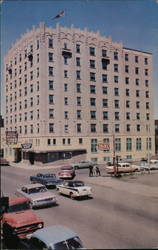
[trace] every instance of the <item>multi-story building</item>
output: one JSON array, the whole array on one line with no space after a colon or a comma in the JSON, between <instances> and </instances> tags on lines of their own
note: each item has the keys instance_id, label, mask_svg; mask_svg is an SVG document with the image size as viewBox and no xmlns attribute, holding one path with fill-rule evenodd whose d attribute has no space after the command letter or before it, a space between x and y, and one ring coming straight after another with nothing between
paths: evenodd
<instances>
[{"instance_id":1,"label":"multi-story building","mask_svg":"<svg viewBox=\"0 0 158 250\"><path fill-rule=\"evenodd\" d=\"M158 120L155 120L155 154L158 155Z\"/></svg>"},{"instance_id":2,"label":"multi-story building","mask_svg":"<svg viewBox=\"0 0 158 250\"><path fill-rule=\"evenodd\" d=\"M116 155L122 158L133 159L138 159L155 154L155 146L153 108L152 54L132 49L124 48L122 43L114 43L110 37L101 36L99 32L96 33L90 32L86 29L82 30L72 27L69 28L61 27L57 24L56 28L46 27L42 22L39 27L26 32L11 48L5 58L5 78L6 112L5 126L8 131L18 131L18 144L13 146L19 161L21 158L19 152L23 152L22 158L26 160L44 162L50 162L62 159L69 158L73 160L86 158L87 159L99 162L111 161Z\"/></svg>"}]
</instances>

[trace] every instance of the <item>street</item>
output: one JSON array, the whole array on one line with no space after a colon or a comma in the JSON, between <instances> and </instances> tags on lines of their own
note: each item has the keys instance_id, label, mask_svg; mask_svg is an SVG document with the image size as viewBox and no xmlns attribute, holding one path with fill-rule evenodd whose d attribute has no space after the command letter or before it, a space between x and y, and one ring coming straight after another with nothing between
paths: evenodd
<instances>
[{"instance_id":1,"label":"street","mask_svg":"<svg viewBox=\"0 0 158 250\"><path fill-rule=\"evenodd\" d=\"M36 209L35 212L45 221L45 226L52 225L63 225L68 227L79 235L84 244L85 248L98 249L96 248L113 249L124 248L128 249L145 248L149 249L154 248L158 248L158 218L157 214L158 206L158 192L156 192L158 184L158 173L130 176L126 176L116 180L114 177L88 177L88 169L81 169L76 171L77 176L74 178L77 179L82 180L92 187L93 193L93 199L72 200L68 197L59 194L55 189L51 189L51 192L55 193L58 200L58 206L40 209ZM24 184L29 183L29 177L39 172L48 173L52 172L56 174L58 170L42 170L22 169L14 167L1 167L1 188L4 195L9 195L9 197L13 197L17 188ZM105 169L101 169L101 173L103 173Z\"/></svg>"}]
</instances>

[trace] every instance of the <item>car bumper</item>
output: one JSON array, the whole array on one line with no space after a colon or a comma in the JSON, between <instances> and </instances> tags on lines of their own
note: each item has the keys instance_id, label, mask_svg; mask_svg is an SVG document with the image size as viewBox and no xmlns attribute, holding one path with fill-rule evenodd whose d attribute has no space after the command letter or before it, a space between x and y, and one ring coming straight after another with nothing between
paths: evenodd
<instances>
[{"instance_id":1,"label":"car bumper","mask_svg":"<svg viewBox=\"0 0 158 250\"><path fill-rule=\"evenodd\" d=\"M32 206L34 208L41 207L50 206L56 204L57 202L56 198L53 198L53 199L49 201L45 200L42 200L34 202Z\"/></svg>"}]
</instances>

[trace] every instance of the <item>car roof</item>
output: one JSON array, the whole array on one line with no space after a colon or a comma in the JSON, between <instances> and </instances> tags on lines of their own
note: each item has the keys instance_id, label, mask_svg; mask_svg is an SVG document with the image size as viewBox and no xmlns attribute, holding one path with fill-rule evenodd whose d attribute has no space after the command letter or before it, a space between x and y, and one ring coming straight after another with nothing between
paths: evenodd
<instances>
[{"instance_id":1,"label":"car roof","mask_svg":"<svg viewBox=\"0 0 158 250\"><path fill-rule=\"evenodd\" d=\"M37 238L44 242L47 246L48 247L52 246L57 243L74 237L79 236L74 232L72 231L68 228L64 226L58 225L54 225L56 226L48 226L38 230L35 232L34 232L32 236Z\"/></svg>"},{"instance_id":2,"label":"car roof","mask_svg":"<svg viewBox=\"0 0 158 250\"><path fill-rule=\"evenodd\" d=\"M45 186L39 183L35 183L37 184L27 184L22 186L22 187L29 188L43 187L45 187Z\"/></svg>"}]
</instances>

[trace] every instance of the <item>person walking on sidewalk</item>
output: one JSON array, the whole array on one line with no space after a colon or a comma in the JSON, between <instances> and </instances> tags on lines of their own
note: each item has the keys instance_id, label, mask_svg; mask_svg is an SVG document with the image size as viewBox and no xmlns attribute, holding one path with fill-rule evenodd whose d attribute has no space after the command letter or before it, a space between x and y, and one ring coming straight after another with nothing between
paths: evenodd
<instances>
[{"instance_id":1,"label":"person walking on sidewalk","mask_svg":"<svg viewBox=\"0 0 158 250\"><path fill-rule=\"evenodd\" d=\"M93 165L89 166L89 177L92 177L93 175L93 166L91 166Z\"/></svg>"},{"instance_id":2,"label":"person walking on sidewalk","mask_svg":"<svg viewBox=\"0 0 158 250\"><path fill-rule=\"evenodd\" d=\"M96 176L96 165L94 165L93 170L93 176Z\"/></svg>"},{"instance_id":3,"label":"person walking on sidewalk","mask_svg":"<svg viewBox=\"0 0 158 250\"><path fill-rule=\"evenodd\" d=\"M97 176L101 176L100 170L98 166L96 166L96 174Z\"/></svg>"}]
</instances>

